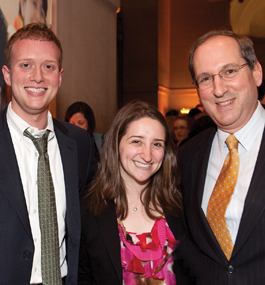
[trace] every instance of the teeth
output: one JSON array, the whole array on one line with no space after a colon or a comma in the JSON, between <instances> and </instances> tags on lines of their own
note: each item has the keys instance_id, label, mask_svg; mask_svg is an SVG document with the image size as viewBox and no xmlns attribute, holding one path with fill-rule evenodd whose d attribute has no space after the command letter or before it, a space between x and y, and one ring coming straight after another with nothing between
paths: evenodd
<instances>
[{"instance_id":1,"label":"teeth","mask_svg":"<svg viewBox=\"0 0 265 285\"><path fill-rule=\"evenodd\" d=\"M139 162L137 162L135 161L136 166L141 167L145 167L146 168L150 167L150 164L143 164Z\"/></svg>"},{"instance_id":2,"label":"teeth","mask_svg":"<svg viewBox=\"0 0 265 285\"><path fill-rule=\"evenodd\" d=\"M217 105L222 106L226 106L230 104L232 101L233 103L233 100L229 100L231 101L227 101L222 103L217 103Z\"/></svg>"},{"instance_id":3,"label":"teeth","mask_svg":"<svg viewBox=\"0 0 265 285\"><path fill-rule=\"evenodd\" d=\"M27 90L33 92L44 92L45 90L45 88L24 88Z\"/></svg>"}]
</instances>

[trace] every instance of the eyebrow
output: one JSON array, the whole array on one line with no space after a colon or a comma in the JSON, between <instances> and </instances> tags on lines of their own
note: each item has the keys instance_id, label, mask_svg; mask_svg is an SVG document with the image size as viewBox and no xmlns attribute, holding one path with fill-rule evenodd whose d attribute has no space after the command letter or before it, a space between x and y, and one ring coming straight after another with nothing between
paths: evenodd
<instances>
[{"instance_id":1,"label":"eyebrow","mask_svg":"<svg viewBox=\"0 0 265 285\"><path fill-rule=\"evenodd\" d=\"M126 140L128 140L134 138L144 139L144 137L142 136L137 135L133 135ZM165 142L165 140L163 139L155 138L154 141L160 141Z\"/></svg>"},{"instance_id":2,"label":"eyebrow","mask_svg":"<svg viewBox=\"0 0 265 285\"><path fill-rule=\"evenodd\" d=\"M154 141L160 141L165 142L165 140L163 139L154 139Z\"/></svg>"},{"instance_id":3,"label":"eyebrow","mask_svg":"<svg viewBox=\"0 0 265 285\"><path fill-rule=\"evenodd\" d=\"M219 72L228 67L232 65L239 65L234 63L229 63L227 64L226 64L221 68ZM206 75L212 75L212 74L208 72L204 72L199 75L198 76L198 77Z\"/></svg>"},{"instance_id":4,"label":"eyebrow","mask_svg":"<svg viewBox=\"0 0 265 285\"><path fill-rule=\"evenodd\" d=\"M18 59L17 62L30 61L35 61L35 58L29 58L31 57L27 58ZM44 60L45 63L48 63L46 62L51 63L55 63L59 65L57 61L55 60L49 59Z\"/></svg>"}]
</instances>

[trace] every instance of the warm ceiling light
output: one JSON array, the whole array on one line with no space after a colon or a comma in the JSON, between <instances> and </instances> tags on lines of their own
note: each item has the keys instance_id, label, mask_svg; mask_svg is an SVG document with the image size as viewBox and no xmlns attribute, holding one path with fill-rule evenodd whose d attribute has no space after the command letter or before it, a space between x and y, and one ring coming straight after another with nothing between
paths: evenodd
<instances>
[{"instance_id":1,"label":"warm ceiling light","mask_svg":"<svg viewBox=\"0 0 265 285\"><path fill-rule=\"evenodd\" d=\"M180 111L181 114L188 114L190 110L191 109L182 108Z\"/></svg>"}]
</instances>

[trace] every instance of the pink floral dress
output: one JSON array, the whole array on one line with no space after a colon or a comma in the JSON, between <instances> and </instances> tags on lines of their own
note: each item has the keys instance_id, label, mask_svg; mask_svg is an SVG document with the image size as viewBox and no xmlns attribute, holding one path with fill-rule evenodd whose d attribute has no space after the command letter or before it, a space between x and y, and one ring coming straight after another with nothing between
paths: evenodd
<instances>
[{"instance_id":1,"label":"pink floral dress","mask_svg":"<svg viewBox=\"0 0 265 285\"><path fill-rule=\"evenodd\" d=\"M121 257L123 277L123 284L126 285L168 285L176 285L175 276L172 269L173 265L173 258L172 254L178 244L169 228L165 218L161 217L156 220L151 232L139 234L127 232L122 222L119 222L119 233L121 245Z\"/></svg>"}]
</instances>

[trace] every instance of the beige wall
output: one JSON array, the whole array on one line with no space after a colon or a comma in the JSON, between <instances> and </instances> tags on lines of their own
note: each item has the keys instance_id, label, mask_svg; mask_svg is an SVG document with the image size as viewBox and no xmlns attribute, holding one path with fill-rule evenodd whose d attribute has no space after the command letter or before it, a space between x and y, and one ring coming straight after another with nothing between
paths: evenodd
<instances>
[{"instance_id":1,"label":"beige wall","mask_svg":"<svg viewBox=\"0 0 265 285\"><path fill-rule=\"evenodd\" d=\"M57 98L57 118L64 119L65 112L69 105L76 101L83 101L89 104L93 109L96 119L96 132L106 132L108 129L117 109L116 80L116 11L120 4L120 0L57 0L57 34L62 43L64 52L63 69L64 67L63 80Z\"/></svg>"},{"instance_id":2,"label":"beige wall","mask_svg":"<svg viewBox=\"0 0 265 285\"><path fill-rule=\"evenodd\" d=\"M158 0L121 0L121 5L123 29L123 104L124 104L134 99L141 99L157 105L158 69L158 60L157 56L158 50Z\"/></svg>"},{"instance_id":3,"label":"beige wall","mask_svg":"<svg viewBox=\"0 0 265 285\"><path fill-rule=\"evenodd\" d=\"M188 68L188 56L189 50L193 42L200 36L212 29L223 27L229 28L229 0L217 1L212 2L204 0L187 0L183 1L167 0L159 0L159 11L158 56L158 82L159 86L158 95L158 102L159 110L163 113L170 109L174 108L179 110L183 108L194 108L199 102L196 90L192 83Z\"/></svg>"}]
</instances>

